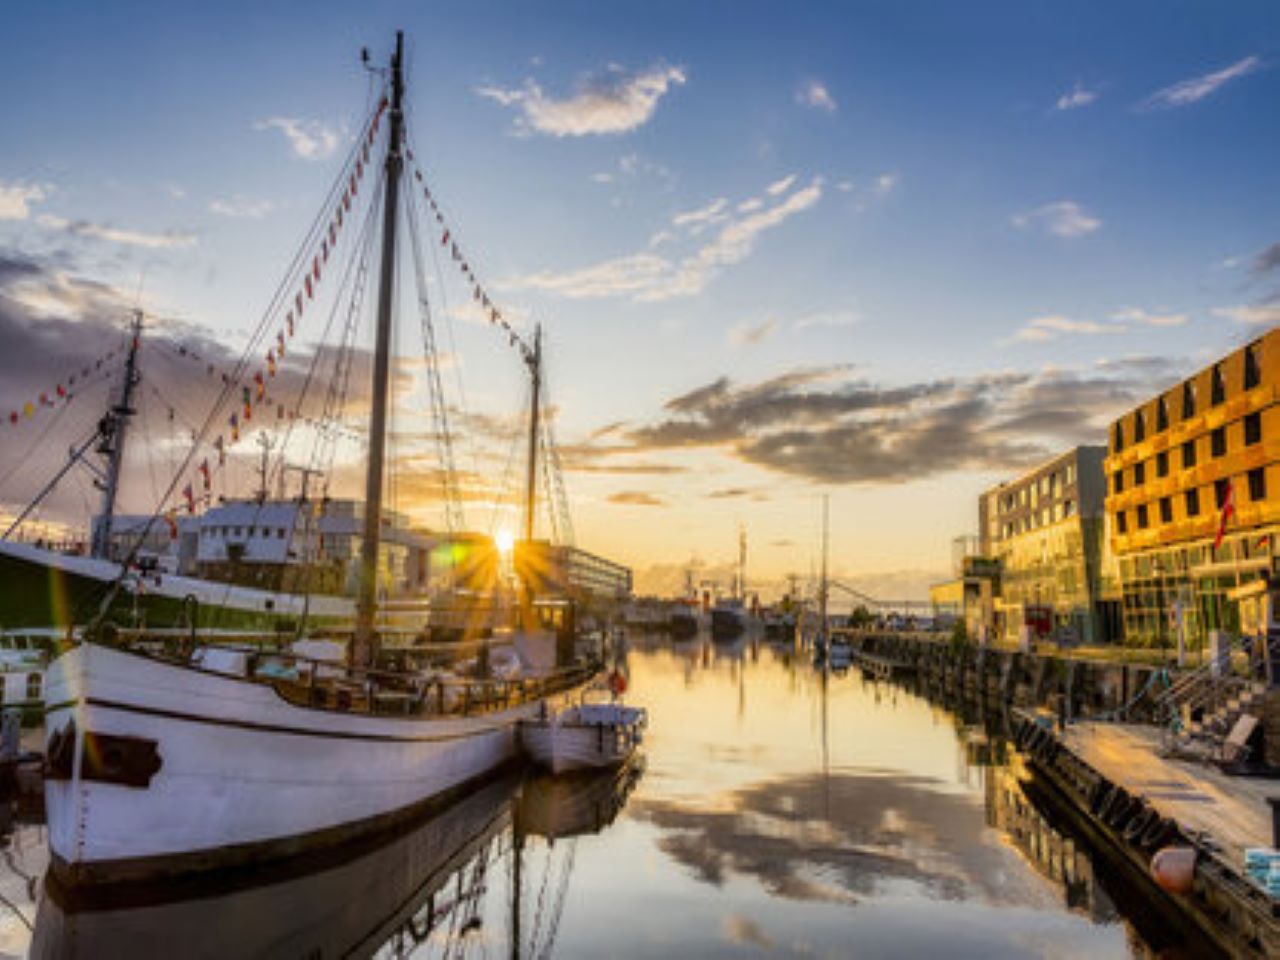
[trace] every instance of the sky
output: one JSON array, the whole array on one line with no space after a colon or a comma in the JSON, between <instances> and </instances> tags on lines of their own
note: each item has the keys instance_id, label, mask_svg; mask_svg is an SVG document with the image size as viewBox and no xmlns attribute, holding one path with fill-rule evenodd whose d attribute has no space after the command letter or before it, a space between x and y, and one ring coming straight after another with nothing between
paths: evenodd
<instances>
[{"instance_id":1,"label":"sky","mask_svg":"<svg viewBox=\"0 0 1280 960\"><path fill-rule=\"evenodd\" d=\"M360 63L360 48L385 65L397 27L406 31L408 116L415 159L479 282L521 335L543 324L553 421L578 545L633 566L641 590L676 590L689 564L726 584L742 528L748 536L748 579L767 592L819 565L822 496L830 496L832 571L884 599L919 595L949 572L951 538L975 531L978 493L1075 443L1103 443L1108 419L1280 321L1280 11L1274 4L628 3L97 4L52 2L9 9L0 46L0 276L0 405L7 413L118 345L133 305L149 312L143 403L122 506L151 510L217 394L206 371L233 365L250 340L374 105L380 80ZM517 523L514 440L525 397L524 368L501 332L483 320L428 216L426 280L469 526L490 531ZM422 335L405 260L402 272L393 503L427 525L443 525ZM50 406L0 426L0 502L10 515L30 500L100 413L108 387L100 375L61 412ZM272 398L290 399L315 360L321 385L330 376L322 325L308 321L282 361ZM40 519L82 521L97 496L83 474L43 504ZM334 454L334 489L357 490L364 457L358 439ZM252 484L253 436L245 436L220 484ZM345 411L354 424L368 405L355 388ZM331 272L323 296L341 299Z\"/></svg>"}]
</instances>

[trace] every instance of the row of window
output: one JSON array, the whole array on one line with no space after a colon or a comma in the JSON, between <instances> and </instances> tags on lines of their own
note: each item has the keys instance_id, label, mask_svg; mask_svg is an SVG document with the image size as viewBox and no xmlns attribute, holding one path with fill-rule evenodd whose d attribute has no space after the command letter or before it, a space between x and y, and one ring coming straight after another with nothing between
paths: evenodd
<instances>
[{"instance_id":1,"label":"row of window","mask_svg":"<svg viewBox=\"0 0 1280 960\"><path fill-rule=\"evenodd\" d=\"M1170 451L1162 451L1149 461L1143 461L1135 464L1132 469L1132 486L1137 487L1145 484L1147 462L1153 463L1155 478L1168 477L1170 469ZM1248 447L1260 443L1262 438L1261 414L1256 411L1243 418L1244 445ZM1228 449L1225 425L1212 431L1209 435L1210 455L1215 459L1225 456ZM1185 470L1197 466L1197 439L1192 439L1183 443L1180 448L1181 468ZM1116 470L1112 476L1113 493L1121 493L1125 488L1124 470Z\"/></svg>"},{"instance_id":2,"label":"row of window","mask_svg":"<svg viewBox=\"0 0 1280 960\"><path fill-rule=\"evenodd\" d=\"M1243 374L1242 380L1244 391L1252 389L1261 383L1260 342L1256 342L1246 347L1242 354ZM1211 371L1209 407L1224 404L1226 397L1226 386L1221 363L1214 365ZM1197 407L1196 389L1193 380L1187 380L1182 387L1181 419L1185 421L1195 415ZM1170 422L1168 405L1164 395L1157 399L1154 429L1156 433L1166 430ZM1147 435L1146 413L1140 409L1133 416L1133 443L1141 442ZM1112 452L1118 452L1125 447L1124 422L1119 420L1113 427Z\"/></svg>"},{"instance_id":3,"label":"row of window","mask_svg":"<svg viewBox=\"0 0 1280 960\"><path fill-rule=\"evenodd\" d=\"M1074 484L1076 479L1076 464L1068 463L1064 467L1045 474L1018 489L1002 494L1000 504L1003 511L1008 512L1021 507L1037 507L1041 498L1051 498L1057 495L1061 490Z\"/></svg>"},{"instance_id":4,"label":"row of window","mask_svg":"<svg viewBox=\"0 0 1280 960\"><path fill-rule=\"evenodd\" d=\"M246 536L245 530L250 538L257 536L267 540L273 536L283 540L286 536L286 528L229 526L212 526L201 529L203 534L216 537L234 537L238 538Z\"/></svg>"},{"instance_id":5,"label":"row of window","mask_svg":"<svg viewBox=\"0 0 1280 960\"><path fill-rule=\"evenodd\" d=\"M1132 529L1147 530L1155 518L1150 504L1141 504L1131 511L1117 511L1115 515L1117 533L1126 534ZM1265 500L1267 495L1266 475L1262 467L1247 472L1247 486L1249 501L1254 502ZM1199 487L1183 492L1183 506L1186 519L1201 515L1202 507ZM1173 497L1164 497L1154 503L1158 511L1158 522L1164 524L1173 523ZM1220 479L1214 484L1214 499L1217 510L1223 509L1230 480ZM1134 518L1131 526L1129 519L1131 514Z\"/></svg>"},{"instance_id":6,"label":"row of window","mask_svg":"<svg viewBox=\"0 0 1280 960\"><path fill-rule=\"evenodd\" d=\"M1052 523L1057 522L1075 515L1076 511L1075 502L1071 500L1065 500L1035 512L1006 522L1002 525L1003 533L1003 538L1007 539L1013 536L1046 526Z\"/></svg>"}]
</instances>

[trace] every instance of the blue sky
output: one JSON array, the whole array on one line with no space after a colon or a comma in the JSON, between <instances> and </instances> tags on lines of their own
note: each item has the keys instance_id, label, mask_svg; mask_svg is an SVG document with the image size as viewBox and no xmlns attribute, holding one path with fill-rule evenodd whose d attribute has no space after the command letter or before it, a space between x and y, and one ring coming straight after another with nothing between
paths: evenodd
<instances>
[{"instance_id":1,"label":"blue sky","mask_svg":"<svg viewBox=\"0 0 1280 960\"><path fill-rule=\"evenodd\" d=\"M514 314L547 324L561 440L573 455L569 482L582 544L647 569L699 555L711 565L732 556L738 523L746 523L760 580L808 570L816 545L817 496L832 492L837 569L865 577L893 572L912 589L947 566L949 537L973 528L978 491L1067 443L1100 438L1107 417L1279 319L1277 273L1261 255L1279 240L1280 12L1273 4L820 3L124 5L52 3L10 9L0 44L0 249L112 287L208 329L232 350L261 312L365 112L371 85L357 58L362 45L384 58L396 26L409 35L411 119L418 153L489 290ZM496 413L519 405L519 370L492 332L457 319L467 404Z\"/></svg>"}]
</instances>

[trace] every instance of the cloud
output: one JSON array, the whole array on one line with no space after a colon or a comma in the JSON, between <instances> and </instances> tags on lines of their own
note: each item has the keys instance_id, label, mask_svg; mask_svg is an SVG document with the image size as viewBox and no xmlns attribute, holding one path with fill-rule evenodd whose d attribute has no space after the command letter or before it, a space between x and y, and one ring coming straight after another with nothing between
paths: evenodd
<instances>
[{"instance_id":1,"label":"cloud","mask_svg":"<svg viewBox=\"0 0 1280 960\"><path fill-rule=\"evenodd\" d=\"M691 211L681 212L674 215L671 222L676 227L717 222L726 219L728 215L723 213L728 203L726 198L718 198L705 206Z\"/></svg>"},{"instance_id":2,"label":"cloud","mask_svg":"<svg viewBox=\"0 0 1280 960\"><path fill-rule=\"evenodd\" d=\"M1047 315L1029 319L1012 337L1012 341L1048 341L1064 334L1089 335L1107 335L1125 332L1125 327L1114 324L1108 324L1090 320L1076 320L1060 315Z\"/></svg>"},{"instance_id":3,"label":"cloud","mask_svg":"<svg viewBox=\"0 0 1280 960\"><path fill-rule=\"evenodd\" d=\"M771 196L777 196L787 191L795 182L796 176L793 174L772 183L766 186L765 191Z\"/></svg>"},{"instance_id":4,"label":"cloud","mask_svg":"<svg viewBox=\"0 0 1280 960\"><path fill-rule=\"evenodd\" d=\"M211 201L209 205L210 212L226 217L240 219L263 219L273 208L272 202L265 200L253 201L238 195L228 199L217 198Z\"/></svg>"},{"instance_id":5,"label":"cloud","mask_svg":"<svg viewBox=\"0 0 1280 960\"><path fill-rule=\"evenodd\" d=\"M322 160L333 154L339 145L341 136L339 131L329 127L318 121L308 121L297 118L273 117L255 122L254 129L261 131L274 129L278 130L285 136L294 155L304 160Z\"/></svg>"},{"instance_id":6,"label":"cloud","mask_svg":"<svg viewBox=\"0 0 1280 960\"><path fill-rule=\"evenodd\" d=\"M803 368L756 383L739 384L723 376L669 400L660 419L614 431L594 449L597 459L669 451L715 450L733 459L775 473L821 483L895 483L962 470L1001 472L1023 468L1070 444L1100 442L1112 417L1176 377L1177 364L1157 358L1083 373L1061 370L938 379L887 386L852 377L845 367Z\"/></svg>"},{"instance_id":7,"label":"cloud","mask_svg":"<svg viewBox=\"0 0 1280 960\"><path fill-rule=\"evenodd\" d=\"M833 113L837 111L838 105L826 86L822 82L815 80L809 80L796 93L795 98L797 103L807 107Z\"/></svg>"},{"instance_id":8,"label":"cloud","mask_svg":"<svg viewBox=\"0 0 1280 960\"><path fill-rule=\"evenodd\" d=\"M881 195L886 195L894 190L900 181L900 175L895 172L887 172L877 176L873 190L874 192Z\"/></svg>"},{"instance_id":9,"label":"cloud","mask_svg":"<svg viewBox=\"0 0 1280 960\"><path fill-rule=\"evenodd\" d=\"M736 207L736 211L740 213L751 213L764 207L764 200L754 197L740 202Z\"/></svg>"},{"instance_id":10,"label":"cloud","mask_svg":"<svg viewBox=\"0 0 1280 960\"><path fill-rule=\"evenodd\" d=\"M176 249L194 246L198 238L192 233L177 231L168 231L161 233L150 233L125 229L79 220L73 220L52 214L38 214L34 221L44 228L64 231L78 237L100 240L148 249Z\"/></svg>"},{"instance_id":11,"label":"cloud","mask_svg":"<svg viewBox=\"0 0 1280 960\"><path fill-rule=\"evenodd\" d=\"M800 330L823 327L836 328L852 326L860 321L862 317L854 310L824 310L801 315L794 323L795 329Z\"/></svg>"},{"instance_id":12,"label":"cloud","mask_svg":"<svg viewBox=\"0 0 1280 960\"><path fill-rule=\"evenodd\" d=\"M755 346L772 337L781 328L778 319L771 318L754 325L741 324L734 327L729 331L728 337L731 344L738 347Z\"/></svg>"},{"instance_id":13,"label":"cloud","mask_svg":"<svg viewBox=\"0 0 1280 960\"><path fill-rule=\"evenodd\" d=\"M1266 276L1280 269L1280 241L1270 245L1255 256L1251 262L1250 271L1255 278Z\"/></svg>"},{"instance_id":14,"label":"cloud","mask_svg":"<svg viewBox=\"0 0 1280 960\"><path fill-rule=\"evenodd\" d=\"M738 914L732 914L723 918L722 924L724 936L727 940L737 945L758 947L765 950L773 950L778 945L773 940L758 923L748 917Z\"/></svg>"},{"instance_id":15,"label":"cloud","mask_svg":"<svg viewBox=\"0 0 1280 960\"><path fill-rule=\"evenodd\" d=\"M1211 312L1216 316L1231 320L1241 324L1257 326L1270 325L1280 323L1280 299L1252 305L1239 305L1214 308Z\"/></svg>"},{"instance_id":16,"label":"cloud","mask_svg":"<svg viewBox=\"0 0 1280 960\"><path fill-rule=\"evenodd\" d=\"M1020 229L1040 228L1054 235L1067 238L1079 237L1095 231L1101 227L1101 220L1087 213L1078 203L1068 200L1062 200L1049 203L1025 212L1018 213L1011 218L1011 222Z\"/></svg>"},{"instance_id":17,"label":"cloud","mask_svg":"<svg viewBox=\"0 0 1280 960\"><path fill-rule=\"evenodd\" d=\"M1180 81L1156 92L1142 101L1141 107L1148 109L1171 108L1189 105L1203 100L1231 81L1261 70L1265 64L1259 56L1250 55L1218 71Z\"/></svg>"},{"instance_id":18,"label":"cloud","mask_svg":"<svg viewBox=\"0 0 1280 960\"><path fill-rule=\"evenodd\" d=\"M811 183L769 206L736 217L724 214L728 202L721 198L700 209L676 215L692 235L711 222L722 224L714 236L700 247L678 259L661 255L650 250L618 257L590 266L563 272L545 271L513 278L506 285L516 289L531 289L571 299L610 297L626 297L638 302L652 302L696 295L725 267L739 263L750 256L760 235L780 225L793 216L816 205L822 196L822 180L816 177Z\"/></svg>"},{"instance_id":19,"label":"cloud","mask_svg":"<svg viewBox=\"0 0 1280 960\"><path fill-rule=\"evenodd\" d=\"M659 64L644 71L632 73L616 64L586 79L572 95L559 100L547 95L536 81L529 79L522 88L505 89L493 86L476 88L476 93L505 107L512 107L521 112L515 128L520 132L534 131L558 137L626 133L639 127L651 119L661 99L674 87L685 84L687 77L684 68Z\"/></svg>"},{"instance_id":20,"label":"cloud","mask_svg":"<svg viewBox=\"0 0 1280 960\"><path fill-rule=\"evenodd\" d=\"M1189 319L1186 313L1173 313L1166 310L1153 314L1139 308L1126 308L1111 314L1111 319L1123 324L1131 324L1155 327L1172 327L1185 325Z\"/></svg>"},{"instance_id":21,"label":"cloud","mask_svg":"<svg viewBox=\"0 0 1280 960\"><path fill-rule=\"evenodd\" d=\"M45 184L7 183L0 180L0 220L27 220L31 213L30 205L45 200L53 188Z\"/></svg>"},{"instance_id":22,"label":"cloud","mask_svg":"<svg viewBox=\"0 0 1280 960\"><path fill-rule=\"evenodd\" d=\"M1071 91L1060 96L1056 102L1056 110L1063 111L1080 108L1094 103L1098 98L1099 94L1097 90L1089 90L1077 82Z\"/></svg>"},{"instance_id":23,"label":"cloud","mask_svg":"<svg viewBox=\"0 0 1280 960\"><path fill-rule=\"evenodd\" d=\"M665 501L648 493L636 491L621 491L608 496L608 502L621 505L655 507L667 506Z\"/></svg>"}]
</instances>

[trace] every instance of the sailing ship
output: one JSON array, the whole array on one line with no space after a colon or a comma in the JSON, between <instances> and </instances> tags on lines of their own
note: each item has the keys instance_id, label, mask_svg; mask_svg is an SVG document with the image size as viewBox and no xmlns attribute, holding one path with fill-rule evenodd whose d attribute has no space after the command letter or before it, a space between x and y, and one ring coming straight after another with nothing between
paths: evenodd
<instances>
[{"instance_id":1,"label":"sailing ship","mask_svg":"<svg viewBox=\"0 0 1280 960\"><path fill-rule=\"evenodd\" d=\"M476 676L392 669L376 624L389 392L400 198L406 155L402 33L397 33L385 90L361 137L366 158L385 113L387 129L379 202L370 203L368 236L381 238L359 589L346 664L287 648L205 646L195 617L182 633L118 628L110 622L111 594L100 603L96 615L50 664L46 686L47 771L46 790L51 870L64 887L162 879L226 868L255 867L388 829L467 792L517 756L517 723L559 705L597 672L594 663L571 662L561 636L553 669L495 680L479 664ZM526 541L532 541L539 449L540 331L520 346L533 381L525 526ZM521 598L522 629L537 637L533 589L527 583ZM334 222L339 222L355 188L341 191ZM304 287L309 297L321 263L318 253ZM110 593L119 593L123 579L117 574Z\"/></svg>"}]
</instances>

